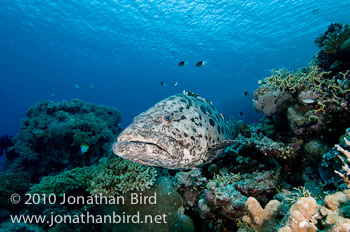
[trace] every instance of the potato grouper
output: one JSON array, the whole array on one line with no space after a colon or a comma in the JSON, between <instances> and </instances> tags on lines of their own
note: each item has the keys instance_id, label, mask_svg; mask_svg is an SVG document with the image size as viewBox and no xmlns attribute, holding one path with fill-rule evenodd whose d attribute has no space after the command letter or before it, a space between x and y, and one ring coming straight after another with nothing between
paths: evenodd
<instances>
[{"instance_id":1,"label":"potato grouper","mask_svg":"<svg viewBox=\"0 0 350 232\"><path fill-rule=\"evenodd\" d=\"M237 135L239 131L237 122L232 116L229 121L225 121L221 113L219 113L212 103L204 99L193 93L184 91L183 93L171 96L161 101L146 111L137 116L132 123L119 135L118 140L113 146L113 150L115 154L121 157L134 162L151 166L156 166L171 169L190 169L203 164L210 162L224 152L224 148L235 143L234 139Z\"/></svg>"}]
</instances>

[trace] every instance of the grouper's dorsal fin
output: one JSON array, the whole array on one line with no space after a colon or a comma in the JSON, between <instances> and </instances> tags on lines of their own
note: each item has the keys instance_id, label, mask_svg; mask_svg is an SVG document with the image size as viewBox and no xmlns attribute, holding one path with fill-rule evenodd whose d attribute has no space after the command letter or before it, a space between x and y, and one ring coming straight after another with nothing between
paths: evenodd
<instances>
[{"instance_id":1,"label":"grouper's dorsal fin","mask_svg":"<svg viewBox=\"0 0 350 232\"><path fill-rule=\"evenodd\" d=\"M201 97L197 94L190 91L187 91L183 90L183 94L187 96L193 97L199 100L207 103L211 105L212 106L213 106L213 102L207 100Z\"/></svg>"},{"instance_id":2,"label":"grouper's dorsal fin","mask_svg":"<svg viewBox=\"0 0 350 232\"><path fill-rule=\"evenodd\" d=\"M212 151L221 149L232 145L237 143L239 141L235 140L221 140L223 141L219 141L209 145L208 150L208 151Z\"/></svg>"}]
</instances>

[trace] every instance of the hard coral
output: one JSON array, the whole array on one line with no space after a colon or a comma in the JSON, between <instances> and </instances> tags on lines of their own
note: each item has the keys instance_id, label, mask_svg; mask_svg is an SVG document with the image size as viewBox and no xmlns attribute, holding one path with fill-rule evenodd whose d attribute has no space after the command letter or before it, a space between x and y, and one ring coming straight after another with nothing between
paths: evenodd
<instances>
[{"instance_id":1,"label":"hard coral","mask_svg":"<svg viewBox=\"0 0 350 232\"><path fill-rule=\"evenodd\" d=\"M293 100L292 95L288 92L284 92L277 88L274 88L265 84L259 87L254 93L253 105L256 111L260 112L268 116L281 111L285 109L290 105Z\"/></svg>"},{"instance_id":2,"label":"hard coral","mask_svg":"<svg viewBox=\"0 0 350 232\"><path fill-rule=\"evenodd\" d=\"M31 184L30 181L29 174L25 172L18 172L16 173L1 173L0 176L0 207L8 210L9 209L17 206L15 205L17 204L12 204L10 200L11 195L17 193L15 194L20 194L21 197L24 197L24 195L28 190ZM0 219L1 221L1 216Z\"/></svg>"},{"instance_id":3,"label":"hard coral","mask_svg":"<svg viewBox=\"0 0 350 232\"><path fill-rule=\"evenodd\" d=\"M335 174L336 173L341 177L342 177L348 188L350 188L350 178L349 180L350 174L350 169L348 164L350 161L350 152L347 150L346 150L339 145L334 145L336 146L338 151L345 155L346 159L346 161L342 156L338 155L339 159L341 160L343 164L342 169L343 173L337 170L335 170ZM350 142L344 137L345 144L348 146L350 146Z\"/></svg>"},{"instance_id":4,"label":"hard coral","mask_svg":"<svg viewBox=\"0 0 350 232\"><path fill-rule=\"evenodd\" d=\"M350 68L349 62L350 46L350 28L349 24L331 23L327 30L317 38L316 38L315 42L320 48L317 54L314 59L315 63L319 66L324 70L329 70L338 72L340 70L345 70Z\"/></svg>"},{"instance_id":5,"label":"hard coral","mask_svg":"<svg viewBox=\"0 0 350 232\"><path fill-rule=\"evenodd\" d=\"M312 231L316 232L317 230L316 226L313 224L311 220L317 213L319 206L316 201L313 197L302 197L298 199L298 201L294 204L293 204L289 211L289 215L287 215L288 219L285 226L279 229L278 231L281 232L312 232Z\"/></svg>"},{"instance_id":6,"label":"hard coral","mask_svg":"<svg viewBox=\"0 0 350 232\"><path fill-rule=\"evenodd\" d=\"M123 159L116 157L109 160L106 164L102 164L97 167L97 174L92 179L90 185L89 190L92 195L101 194L108 196L113 196L128 192L139 191L143 191L150 188L154 183L157 175L157 171L152 167L146 166L139 164Z\"/></svg>"},{"instance_id":7,"label":"hard coral","mask_svg":"<svg viewBox=\"0 0 350 232\"><path fill-rule=\"evenodd\" d=\"M276 218L280 210L281 206L280 202L276 200L271 200L265 207L265 209L263 209L258 201L253 197L249 197L246 202L245 205L246 211L247 209L248 215L243 216L243 221L247 223L257 232L265 232L274 231L278 224Z\"/></svg>"},{"instance_id":8,"label":"hard coral","mask_svg":"<svg viewBox=\"0 0 350 232\"><path fill-rule=\"evenodd\" d=\"M330 195L327 195L324 200L324 205L321 207L320 212L324 219L323 222L324 226L329 230L326 231L349 231L350 227L350 220L345 218L345 217L349 216L342 213L342 206L348 204L350 201L350 190L345 190L341 192L340 191Z\"/></svg>"},{"instance_id":9,"label":"hard coral","mask_svg":"<svg viewBox=\"0 0 350 232\"><path fill-rule=\"evenodd\" d=\"M197 169L193 169L189 171L186 171L188 172L183 171L176 173L175 177L174 178L174 184L176 189L180 194L182 197L184 201L184 207L187 209L194 207L197 203L199 194L201 194L204 189L207 182L207 178L203 177L201 171Z\"/></svg>"},{"instance_id":10,"label":"hard coral","mask_svg":"<svg viewBox=\"0 0 350 232\"><path fill-rule=\"evenodd\" d=\"M103 106L87 103L75 99L70 101L65 101L57 103L50 101L40 101L26 112L27 118L22 120L20 131L13 139L15 145L11 148L13 152L19 154L17 158L10 161L6 170L13 171L23 171L24 167L36 180L45 175L58 173L66 169L94 164L110 149L110 145L119 133L120 129L118 125L121 120L121 115L119 111L111 107ZM80 146L85 144L89 145L89 151L86 153L80 153Z\"/></svg>"},{"instance_id":11,"label":"hard coral","mask_svg":"<svg viewBox=\"0 0 350 232\"><path fill-rule=\"evenodd\" d=\"M208 219L215 220L219 219L223 221L228 220L233 220L243 216L244 210L244 202L246 201L246 197L236 190L234 188L232 185L221 187L216 187L205 191L204 197L199 200L198 206L198 210L200 215L202 219Z\"/></svg>"},{"instance_id":12,"label":"hard coral","mask_svg":"<svg viewBox=\"0 0 350 232\"><path fill-rule=\"evenodd\" d=\"M153 185L157 172L153 167L148 167L115 157L107 161L107 162L96 165L77 168L67 171L55 176L45 176L40 183L32 186L31 191L32 193L47 194L54 193L58 196L79 188L94 195L101 194L107 196L113 196L128 192L137 191L135 190L141 191L148 189Z\"/></svg>"},{"instance_id":13,"label":"hard coral","mask_svg":"<svg viewBox=\"0 0 350 232\"><path fill-rule=\"evenodd\" d=\"M41 195L46 194L48 195L52 193L58 196L62 196L62 194L71 192L79 188L86 190L91 184L91 180L96 174L96 166L88 166L84 167L80 167L76 168L63 172L58 175L52 176L47 176L43 177L40 183L36 184L32 186L30 192L33 194L37 193Z\"/></svg>"}]
</instances>

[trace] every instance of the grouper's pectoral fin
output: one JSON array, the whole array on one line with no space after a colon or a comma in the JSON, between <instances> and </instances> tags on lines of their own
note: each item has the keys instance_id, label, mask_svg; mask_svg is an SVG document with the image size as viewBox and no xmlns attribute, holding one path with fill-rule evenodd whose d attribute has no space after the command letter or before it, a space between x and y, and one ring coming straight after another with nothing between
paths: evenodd
<instances>
[{"instance_id":1,"label":"grouper's pectoral fin","mask_svg":"<svg viewBox=\"0 0 350 232\"><path fill-rule=\"evenodd\" d=\"M232 145L237 143L239 141L235 140L222 140L224 141L219 141L209 145L208 150L209 151L213 151L221 149Z\"/></svg>"}]
</instances>

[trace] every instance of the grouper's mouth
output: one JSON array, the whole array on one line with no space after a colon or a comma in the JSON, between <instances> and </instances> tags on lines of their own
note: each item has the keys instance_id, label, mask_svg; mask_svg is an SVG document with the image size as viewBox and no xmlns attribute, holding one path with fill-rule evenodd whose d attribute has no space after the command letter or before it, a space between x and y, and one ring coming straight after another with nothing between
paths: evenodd
<instances>
[{"instance_id":1,"label":"grouper's mouth","mask_svg":"<svg viewBox=\"0 0 350 232\"><path fill-rule=\"evenodd\" d=\"M158 158L163 157L172 158L170 159L179 160L183 155L183 148L179 142L174 138L159 132L140 130L126 129L122 132L118 138L118 141L113 147L114 152L121 157L123 154L127 154L130 156L140 156L137 158L142 160L147 161L153 156L158 155ZM143 156L148 157L144 159Z\"/></svg>"},{"instance_id":2,"label":"grouper's mouth","mask_svg":"<svg viewBox=\"0 0 350 232\"><path fill-rule=\"evenodd\" d=\"M162 166L162 162L171 158L169 153L156 144L151 142L137 141L117 141L113 146L113 152L117 155L128 160L138 163L151 166Z\"/></svg>"}]
</instances>

